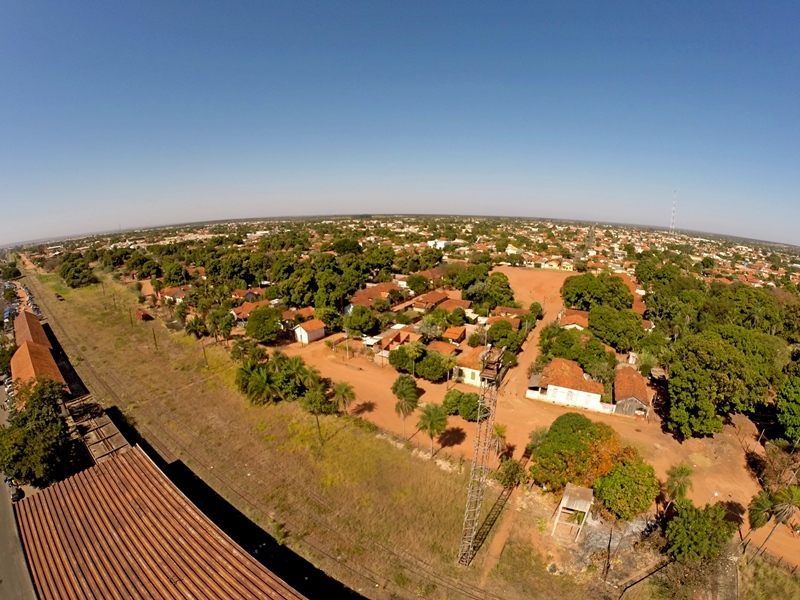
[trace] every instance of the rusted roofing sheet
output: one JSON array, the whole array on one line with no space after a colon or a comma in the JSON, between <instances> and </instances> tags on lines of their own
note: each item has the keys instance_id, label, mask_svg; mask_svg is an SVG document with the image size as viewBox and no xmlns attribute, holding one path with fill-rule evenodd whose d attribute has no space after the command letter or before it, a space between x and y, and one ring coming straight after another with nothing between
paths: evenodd
<instances>
[{"instance_id":1,"label":"rusted roofing sheet","mask_svg":"<svg viewBox=\"0 0 800 600\"><path fill-rule=\"evenodd\" d=\"M17 346L21 346L24 342L31 342L45 346L50 349L51 345L43 328L38 318L30 312L23 309L15 319L14 324L15 338Z\"/></svg>"},{"instance_id":2,"label":"rusted roofing sheet","mask_svg":"<svg viewBox=\"0 0 800 600\"><path fill-rule=\"evenodd\" d=\"M84 599L124 599L300 599L304 598L240 548L190 502L137 446L18 502L15 507L20 533L34 582L41 600Z\"/></svg>"}]
</instances>

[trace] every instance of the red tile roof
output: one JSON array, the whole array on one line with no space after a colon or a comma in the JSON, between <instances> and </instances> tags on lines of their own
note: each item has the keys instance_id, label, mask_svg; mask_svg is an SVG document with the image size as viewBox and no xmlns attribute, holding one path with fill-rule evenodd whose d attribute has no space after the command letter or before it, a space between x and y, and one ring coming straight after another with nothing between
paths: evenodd
<instances>
[{"instance_id":1,"label":"red tile roof","mask_svg":"<svg viewBox=\"0 0 800 600\"><path fill-rule=\"evenodd\" d=\"M504 316L496 316L488 318L486 323L490 326L497 322L502 321L509 322L512 326L512 331L518 331L520 324L520 319L516 318L511 318Z\"/></svg>"},{"instance_id":2,"label":"red tile roof","mask_svg":"<svg viewBox=\"0 0 800 600\"><path fill-rule=\"evenodd\" d=\"M602 383L595 382L585 379L583 371L576 362L561 358L555 358L543 370L540 382L540 387L545 388L551 385L564 388L602 395L604 391L604 387Z\"/></svg>"},{"instance_id":3,"label":"red tile roof","mask_svg":"<svg viewBox=\"0 0 800 600\"><path fill-rule=\"evenodd\" d=\"M165 600L181 600L186 598L267 599L302 600L302 596L241 548L185 497L138 446L118 453L103 462L25 498L14 505L20 536L38 597L42 600L60 600L70 598L157 598Z\"/></svg>"},{"instance_id":4,"label":"red tile roof","mask_svg":"<svg viewBox=\"0 0 800 600\"><path fill-rule=\"evenodd\" d=\"M475 370L479 370L482 368L481 361L481 354L487 350L487 346L479 346L466 350L457 359L457 365L461 367Z\"/></svg>"},{"instance_id":5,"label":"red tile roof","mask_svg":"<svg viewBox=\"0 0 800 600\"><path fill-rule=\"evenodd\" d=\"M11 375L13 379L24 383L32 380L39 376L45 376L62 383L66 383L48 347L37 343L26 341L16 350L10 361Z\"/></svg>"},{"instance_id":6,"label":"red tile roof","mask_svg":"<svg viewBox=\"0 0 800 600\"><path fill-rule=\"evenodd\" d=\"M564 315L559 321L559 327L566 327L570 325L575 325L585 329L589 328L589 323L588 318L581 315Z\"/></svg>"},{"instance_id":7,"label":"red tile roof","mask_svg":"<svg viewBox=\"0 0 800 600\"><path fill-rule=\"evenodd\" d=\"M32 342L46 347L51 349L51 345L43 328L38 318L30 312L26 310L22 310L14 321L14 326L15 338L17 346L21 346L24 342Z\"/></svg>"},{"instance_id":8,"label":"red tile roof","mask_svg":"<svg viewBox=\"0 0 800 600\"><path fill-rule=\"evenodd\" d=\"M438 305L438 308L442 308L450 312L454 310L459 307L465 310L470 309L472 302L468 300L454 299L448 299Z\"/></svg>"},{"instance_id":9,"label":"red tile roof","mask_svg":"<svg viewBox=\"0 0 800 600\"><path fill-rule=\"evenodd\" d=\"M466 328L462 326L460 327L451 327L446 330L442 335L444 338L458 342L464 338L466 334Z\"/></svg>"},{"instance_id":10,"label":"red tile roof","mask_svg":"<svg viewBox=\"0 0 800 600\"><path fill-rule=\"evenodd\" d=\"M649 405L649 396L647 391L646 380L635 368L629 366L625 366L617 369L615 378L614 389L614 398L616 402L628 398L633 397L638 399L644 403Z\"/></svg>"},{"instance_id":11,"label":"red tile roof","mask_svg":"<svg viewBox=\"0 0 800 600\"><path fill-rule=\"evenodd\" d=\"M374 301L378 298L388 299L389 291L394 290L400 291L401 287L396 282L384 282L373 286L367 287L355 293L350 300L350 305L361 305L371 307Z\"/></svg>"},{"instance_id":12,"label":"red tile roof","mask_svg":"<svg viewBox=\"0 0 800 600\"><path fill-rule=\"evenodd\" d=\"M317 318L298 324L298 327L309 333L325 328L325 323L321 320Z\"/></svg>"},{"instance_id":13,"label":"red tile roof","mask_svg":"<svg viewBox=\"0 0 800 600\"><path fill-rule=\"evenodd\" d=\"M449 354L454 353L458 351L458 347L454 345L444 341L434 340L428 344L427 349L437 351L443 354Z\"/></svg>"},{"instance_id":14,"label":"red tile roof","mask_svg":"<svg viewBox=\"0 0 800 600\"><path fill-rule=\"evenodd\" d=\"M254 302L245 302L240 306L232 309L237 319L242 320L247 320L254 309L261 306L267 306L270 304L270 300L262 300Z\"/></svg>"},{"instance_id":15,"label":"red tile roof","mask_svg":"<svg viewBox=\"0 0 800 600\"><path fill-rule=\"evenodd\" d=\"M433 308L448 299L447 293L440 291L433 291L417 297L413 300L413 304L414 308L418 308L428 310Z\"/></svg>"}]
</instances>

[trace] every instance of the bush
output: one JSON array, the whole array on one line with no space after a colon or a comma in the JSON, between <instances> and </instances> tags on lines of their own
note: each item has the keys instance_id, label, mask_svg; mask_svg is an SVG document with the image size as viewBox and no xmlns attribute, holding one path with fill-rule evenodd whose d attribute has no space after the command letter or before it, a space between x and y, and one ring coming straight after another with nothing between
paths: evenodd
<instances>
[{"instance_id":1,"label":"bush","mask_svg":"<svg viewBox=\"0 0 800 600\"><path fill-rule=\"evenodd\" d=\"M660 489L653 467L644 461L637 451L631 449L623 459L614 466L609 474L597 478L594 484L594 489L599 500L603 503L607 510L619 518L627 521L631 520L638 514L648 510L659 493Z\"/></svg>"},{"instance_id":2,"label":"bush","mask_svg":"<svg viewBox=\"0 0 800 600\"><path fill-rule=\"evenodd\" d=\"M723 546L731 540L736 529L736 524L725 520L726 510L721 504L707 505L703 509L697 508L690 500L680 500L675 503L677 515L671 519L666 530L667 552L678 561L716 558Z\"/></svg>"},{"instance_id":3,"label":"bush","mask_svg":"<svg viewBox=\"0 0 800 600\"><path fill-rule=\"evenodd\" d=\"M425 352L424 358L416 365L416 374L420 377L433 382L441 381L446 376L448 371L443 362L441 353L435 351Z\"/></svg>"},{"instance_id":4,"label":"bush","mask_svg":"<svg viewBox=\"0 0 800 600\"><path fill-rule=\"evenodd\" d=\"M460 399L459 404L458 414L467 421L474 422L478 421L479 403L480 398L478 394L473 392L463 393ZM485 413L482 417L486 417Z\"/></svg>"},{"instance_id":5,"label":"bush","mask_svg":"<svg viewBox=\"0 0 800 600\"><path fill-rule=\"evenodd\" d=\"M448 415L458 415L461 398L464 393L454 387L446 392L442 405L443 408Z\"/></svg>"},{"instance_id":6,"label":"bush","mask_svg":"<svg viewBox=\"0 0 800 600\"><path fill-rule=\"evenodd\" d=\"M504 488L512 488L524 482L527 478L524 467L516 460L509 458L503 458L500 467L493 476Z\"/></svg>"}]
</instances>

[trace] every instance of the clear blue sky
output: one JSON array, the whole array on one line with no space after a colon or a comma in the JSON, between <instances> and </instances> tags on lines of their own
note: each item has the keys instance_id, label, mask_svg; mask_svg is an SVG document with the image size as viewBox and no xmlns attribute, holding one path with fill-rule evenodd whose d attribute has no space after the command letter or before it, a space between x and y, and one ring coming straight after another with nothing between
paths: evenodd
<instances>
[{"instance_id":1,"label":"clear blue sky","mask_svg":"<svg viewBox=\"0 0 800 600\"><path fill-rule=\"evenodd\" d=\"M537 216L669 226L673 190L678 192L677 227L800 244L800 5L796 2L531 2L232 2L163 1L107 2L5 0L0 13L0 244L93 231L201 220L284 215L405 212Z\"/></svg>"}]
</instances>

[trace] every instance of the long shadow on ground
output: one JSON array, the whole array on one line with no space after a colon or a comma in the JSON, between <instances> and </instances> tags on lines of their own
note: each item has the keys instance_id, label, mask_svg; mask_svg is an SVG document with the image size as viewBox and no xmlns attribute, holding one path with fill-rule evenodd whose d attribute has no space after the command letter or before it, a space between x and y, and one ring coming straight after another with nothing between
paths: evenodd
<instances>
[{"instance_id":1,"label":"long shadow on ground","mask_svg":"<svg viewBox=\"0 0 800 600\"><path fill-rule=\"evenodd\" d=\"M167 464L158 454L138 433L115 406L106 411L129 442L140 445L156 464L192 503L233 540L258 561L300 593L311 598L323 598L356 600L364 597L332 578L287 547L281 545L271 536L250 520L197 476L180 460Z\"/></svg>"}]
</instances>

